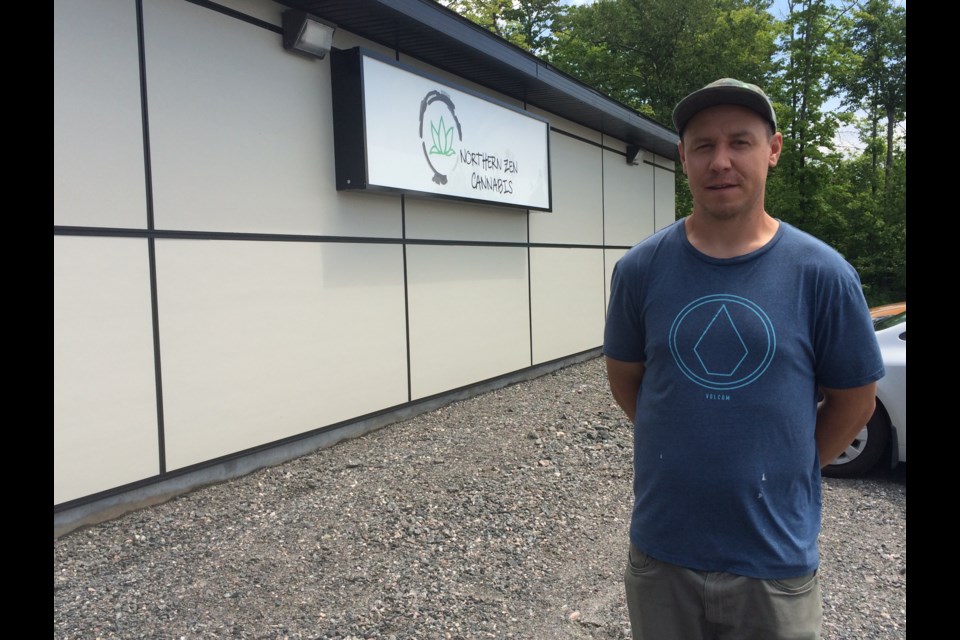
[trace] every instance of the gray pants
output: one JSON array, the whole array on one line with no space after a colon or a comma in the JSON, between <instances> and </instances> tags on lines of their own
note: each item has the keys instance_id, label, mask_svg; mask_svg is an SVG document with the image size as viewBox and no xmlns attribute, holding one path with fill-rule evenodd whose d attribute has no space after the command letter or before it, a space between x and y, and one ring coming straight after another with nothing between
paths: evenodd
<instances>
[{"instance_id":1,"label":"gray pants","mask_svg":"<svg viewBox=\"0 0 960 640\"><path fill-rule=\"evenodd\" d=\"M818 640L820 636L822 609L819 579L816 573L795 578L775 580L763 580L719 572L696 571L656 560L631 545L625 576L626 597L634 640Z\"/></svg>"}]
</instances>

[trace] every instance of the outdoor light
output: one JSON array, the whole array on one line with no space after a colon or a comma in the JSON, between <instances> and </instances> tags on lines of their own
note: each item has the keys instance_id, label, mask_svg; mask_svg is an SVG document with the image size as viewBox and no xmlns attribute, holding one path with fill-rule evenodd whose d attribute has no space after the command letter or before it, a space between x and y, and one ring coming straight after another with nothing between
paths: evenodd
<instances>
[{"instance_id":1,"label":"outdoor light","mask_svg":"<svg viewBox=\"0 0 960 640\"><path fill-rule=\"evenodd\" d=\"M333 36L336 26L300 10L288 10L283 13L282 19L283 27L283 45L285 49L293 49L321 59L331 50Z\"/></svg>"},{"instance_id":2,"label":"outdoor light","mask_svg":"<svg viewBox=\"0 0 960 640\"><path fill-rule=\"evenodd\" d=\"M640 152L640 147L636 145L628 144L626 148L626 163L629 165L636 165L640 163L637 159Z\"/></svg>"}]
</instances>

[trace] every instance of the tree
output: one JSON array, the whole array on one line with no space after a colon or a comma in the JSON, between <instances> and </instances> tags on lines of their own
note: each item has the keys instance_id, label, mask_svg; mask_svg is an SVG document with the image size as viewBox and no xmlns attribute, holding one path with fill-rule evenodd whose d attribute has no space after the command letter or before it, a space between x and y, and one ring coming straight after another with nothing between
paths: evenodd
<instances>
[{"instance_id":1,"label":"tree","mask_svg":"<svg viewBox=\"0 0 960 640\"><path fill-rule=\"evenodd\" d=\"M558 0L436 0L441 4L514 44L535 54L541 53L546 43L552 39L551 31L553 22L564 13L564 8Z\"/></svg>"},{"instance_id":2,"label":"tree","mask_svg":"<svg viewBox=\"0 0 960 640\"><path fill-rule=\"evenodd\" d=\"M778 32L776 21L768 11L769 0L599 0L591 4L572 8L554 23L554 39L544 53L555 66L637 111L672 129L672 109L685 95L720 77L735 77L762 85L772 70ZM677 211L684 215L692 209L685 175L678 171L676 181Z\"/></svg>"},{"instance_id":3,"label":"tree","mask_svg":"<svg viewBox=\"0 0 960 640\"><path fill-rule=\"evenodd\" d=\"M769 11L772 0L599 0L587 5L564 7L550 0L447 0L443 3L608 96L672 129L672 109L685 95L720 77L734 77L763 86L774 102L785 146L780 163L769 175L766 210L835 246L859 270L868 301L875 304L906 298L906 145L896 137L896 125L906 117L905 12L887 0L787 0L787 16L780 22ZM840 125L854 122L854 111L867 112L863 152L838 152L835 141ZM677 216L687 215L692 206L684 174L676 172ZM827 107L843 99L846 111L834 111ZM880 135L880 122L886 123L885 135Z\"/></svg>"},{"instance_id":4,"label":"tree","mask_svg":"<svg viewBox=\"0 0 960 640\"><path fill-rule=\"evenodd\" d=\"M869 153L844 157L835 167L835 173L824 193L825 209L835 212L844 222L842 233L836 233L825 239L835 246L858 270L868 301L873 305L902 300L906 297L906 149L899 149L894 153L888 190L872 193L872 184L879 169L874 167Z\"/></svg>"},{"instance_id":5,"label":"tree","mask_svg":"<svg viewBox=\"0 0 960 640\"><path fill-rule=\"evenodd\" d=\"M842 33L844 10L821 0L787 0L788 15L784 21L778 63L780 67L768 89L777 107L779 127L784 137L784 149L779 166L772 173L767 201L768 210L811 233L825 239L842 236L845 222L836 210L825 207L824 195L842 158L836 153L834 141L843 118L825 110L825 104L840 92L831 73L845 64L847 56L838 33Z\"/></svg>"},{"instance_id":6,"label":"tree","mask_svg":"<svg viewBox=\"0 0 960 640\"><path fill-rule=\"evenodd\" d=\"M760 83L771 69L770 61L775 51L775 21L767 10L771 2L765 0L599 0L593 4L573 7L554 23L554 39L545 51L546 58L555 66L672 129L671 117L673 106L688 93L720 77L729 76Z\"/></svg>"},{"instance_id":7,"label":"tree","mask_svg":"<svg viewBox=\"0 0 960 640\"><path fill-rule=\"evenodd\" d=\"M871 124L869 136L865 137L874 167L878 167L880 154L885 154L883 184L885 192L890 187L894 153L896 124L906 116L906 17L904 8L893 5L890 0L870 0L857 9L848 38L850 48L857 55L857 62L842 79L847 92L846 105L853 109L864 109ZM879 137L879 121L885 121L885 146L874 143Z\"/></svg>"}]
</instances>

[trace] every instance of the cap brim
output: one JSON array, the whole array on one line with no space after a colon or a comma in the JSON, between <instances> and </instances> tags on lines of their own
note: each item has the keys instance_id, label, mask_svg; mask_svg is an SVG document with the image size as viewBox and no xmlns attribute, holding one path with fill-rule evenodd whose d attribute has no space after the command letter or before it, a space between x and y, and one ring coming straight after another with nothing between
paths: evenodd
<instances>
[{"instance_id":1,"label":"cap brim","mask_svg":"<svg viewBox=\"0 0 960 640\"><path fill-rule=\"evenodd\" d=\"M682 133L691 119L699 112L714 106L731 104L745 107L752 110L776 127L775 115L768 100L754 91L745 88L725 86L726 87L708 87L697 91L684 98L674 109L672 118L678 133Z\"/></svg>"}]
</instances>

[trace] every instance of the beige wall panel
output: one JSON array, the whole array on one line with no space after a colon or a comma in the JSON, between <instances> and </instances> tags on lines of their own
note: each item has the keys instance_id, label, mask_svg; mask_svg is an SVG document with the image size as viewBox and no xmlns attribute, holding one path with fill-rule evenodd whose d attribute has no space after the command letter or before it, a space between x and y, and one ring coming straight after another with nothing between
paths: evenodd
<instances>
[{"instance_id":1,"label":"beige wall panel","mask_svg":"<svg viewBox=\"0 0 960 640\"><path fill-rule=\"evenodd\" d=\"M552 203L552 212L530 211L530 240L535 243L588 244L602 245L603 239L603 180L600 148L555 132L551 132L550 146Z\"/></svg>"},{"instance_id":2,"label":"beige wall panel","mask_svg":"<svg viewBox=\"0 0 960 640\"><path fill-rule=\"evenodd\" d=\"M617 249L609 249L604 251L605 288L605 310L609 304L610 290L611 280L614 268L616 263L622 256L626 254L627 250Z\"/></svg>"},{"instance_id":3,"label":"beige wall panel","mask_svg":"<svg viewBox=\"0 0 960 640\"><path fill-rule=\"evenodd\" d=\"M289 7L277 2L267 2L263 0L218 0L217 4L222 5L245 14L276 25L282 28L282 15ZM347 49L359 46L376 51L392 57L393 50L346 31L340 27L335 30L332 46L338 49ZM315 14L322 18L322 7Z\"/></svg>"},{"instance_id":4,"label":"beige wall panel","mask_svg":"<svg viewBox=\"0 0 960 640\"><path fill-rule=\"evenodd\" d=\"M405 402L407 395L402 249L394 245L240 242L160 241L157 251L161 355L164 377L165 430L170 470L281 439Z\"/></svg>"},{"instance_id":5,"label":"beige wall panel","mask_svg":"<svg viewBox=\"0 0 960 640\"><path fill-rule=\"evenodd\" d=\"M655 154L653 154L654 156L653 162L659 166L667 169L672 171L676 171L680 170L679 163L671 158L666 157Z\"/></svg>"},{"instance_id":6,"label":"beige wall panel","mask_svg":"<svg viewBox=\"0 0 960 640\"><path fill-rule=\"evenodd\" d=\"M568 134L599 144L601 143L603 137L601 133L593 129L578 124L532 105L528 105L527 109L530 113L535 114L548 119L552 128L558 129Z\"/></svg>"},{"instance_id":7,"label":"beige wall panel","mask_svg":"<svg viewBox=\"0 0 960 640\"><path fill-rule=\"evenodd\" d=\"M491 378L530 366L527 251L523 248L444 246L412 246L407 249L408 265L412 397L416 399Z\"/></svg>"},{"instance_id":8,"label":"beige wall panel","mask_svg":"<svg viewBox=\"0 0 960 640\"><path fill-rule=\"evenodd\" d=\"M532 248L531 253L531 297L533 337L533 362L537 364L566 356L602 345L605 314L603 249Z\"/></svg>"},{"instance_id":9,"label":"beige wall panel","mask_svg":"<svg viewBox=\"0 0 960 640\"><path fill-rule=\"evenodd\" d=\"M676 220L676 172L656 167L654 171L655 191L655 206L656 228L660 229L668 226Z\"/></svg>"},{"instance_id":10,"label":"beige wall panel","mask_svg":"<svg viewBox=\"0 0 960 640\"><path fill-rule=\"evenodd\" d=\"M619 139L604 135L603 138L603 145L606 149L616 151L623 155L625 161L627 143Z\"/></svg>"},{"instance_id":11,"label":"beige wall panel","mask_svg":"<svg viewBox=\"0 0 960 640\"><path fill-rule=\"evenodd\" d=\"M632 246L654 232L654 170L652 165L641 163L634 165L627 165L624 156L604 151L604 219L605 231L604 238L607 245L617 245Z\"/></svg>"},{"instance_id":12,"label":"beige wall panel","mask_svg":"<svg viewBox=\"0 0 960 640\"><path fill-rule=\"evenodd\" d=\"M147 240L139 239L70 237L54 237L54 505L159 474L159 458L155 376Z\"/></svg>"},{"instance_id":13,"label":"beige wall panel","mask_svg":"<svg viewBox=\"0 0 960 640\"><path fill-rule=\"evenodd\" d=\"M282 14L286 7L276 2L269 2L265 0L217 0L217 4L239 12L246 15L280 26L282 25Z\"/></svg>"},{"instance_id":14,"label":"beige wall panel","mask_svg":"<svg viewBox=\"0 0 960 640\"><path fill-rule=\"evenodd\" d=\"M401 231L400 198L335 192L335 180L329 58L314 60L283 50L281 35L181 0L158 0L144 4L156 226L160 229L397 237Z\"/></svg>"},{"instance_id":15,"label":"beige wall panel","mask_svg":"<svg viewBox=\"0 0 960 640\"><path fill-rule=\"evenodd\" d=\"M407 197L405 201L406 221L406 238L508 242L527 242L527 209L522 209L461 202L452 200Z\"/></svg>"},{"instance_id":16,"label":"beige wall panel","mask_svg":"<svg viewBox=\"0 0 960 640\"><path fill-rule=\"evenodd\" d=\"M144 160L135 2L126 0L56 0L54 6L54 225L145 228L147 223L146 212Z\"/></svg>"}]
</instances>

